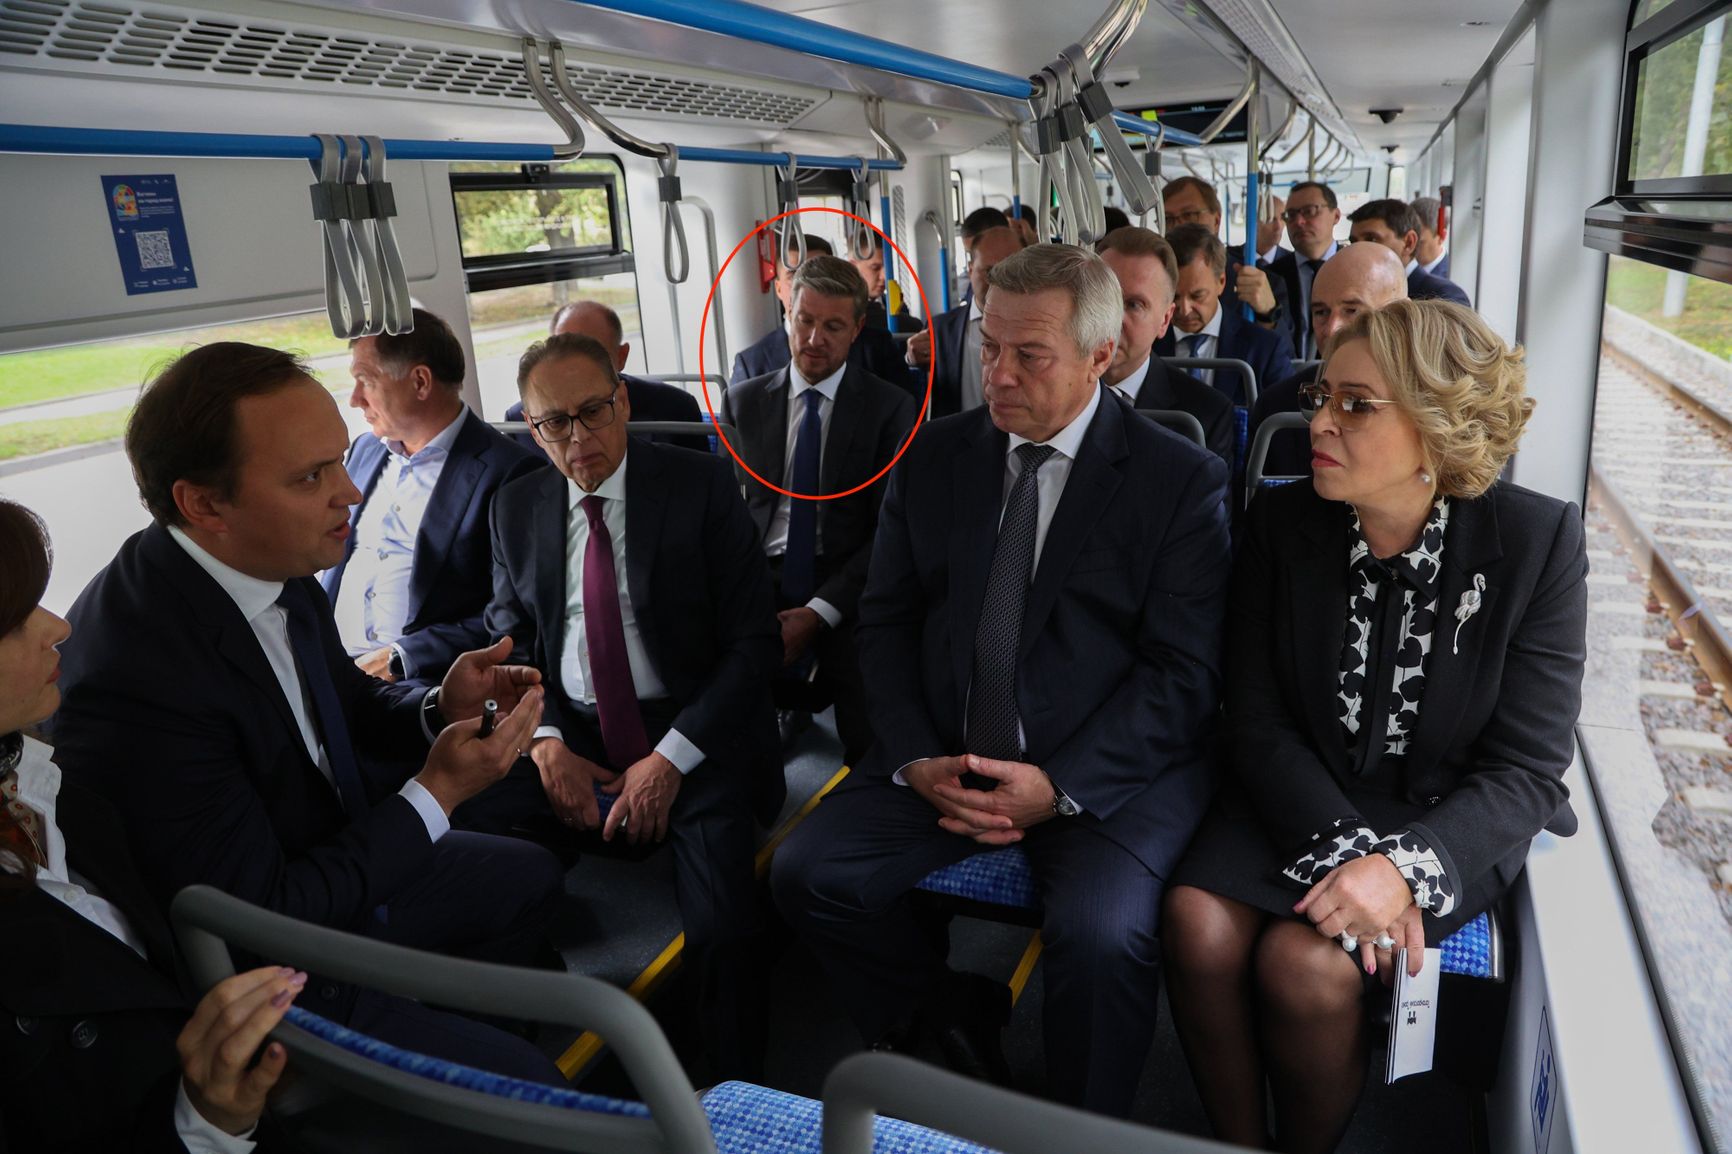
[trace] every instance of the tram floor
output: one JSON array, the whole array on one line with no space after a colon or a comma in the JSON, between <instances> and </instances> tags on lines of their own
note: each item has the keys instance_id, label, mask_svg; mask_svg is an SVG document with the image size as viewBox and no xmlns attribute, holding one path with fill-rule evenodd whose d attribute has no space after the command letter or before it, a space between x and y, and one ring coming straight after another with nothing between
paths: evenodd
<instances>
[{"instance_id":1,"label":"tram floor","mask_svg":"<svg viewBox=\"0 0 1732 1154\"><path fill-rule=\"evenodd\" d=\"M787 1092L821 1098L823 1081L832 1066L861 1046L858 1035L830 993L815 958L777 926L768 964L770 1015L765 1083ZM1466 1154L1487 1149L1478 1094L1441 1073L1418 1075L1386 1087L1374 1068L1354 1121L1340 1148L1341 1154L1364 1154L1399 1149L1405 1154ZM1210 1131L1174 1028L1164 990L1157 1034L1142 1073L1133 1119L1166 1130L1205 1136ZM969 917L956 917L950 927L952 967L1009 980L1028 945L1031 929ZM1041 1023L1042 967L1038 962L1015 1006L1003 1043L1017 1089L1041 1097L1045 1087ZM679 972L648 1003L698 1087L710 1082L699 1052L683 975ZM789 757L790 780L823 782L839 763L839 750L826 717L798 740ZM605 1053L576 1082L581 1089L629 1097L637 1096L612 1055ZM667 854L658 854L632 871L648 883L645 873L665 870ZM554 1054L563 1050L567 1037L540 1039ZM1375 1047L1372 1065L1381 1068L1382 1046Z\"/></svg>"}]
</instances>

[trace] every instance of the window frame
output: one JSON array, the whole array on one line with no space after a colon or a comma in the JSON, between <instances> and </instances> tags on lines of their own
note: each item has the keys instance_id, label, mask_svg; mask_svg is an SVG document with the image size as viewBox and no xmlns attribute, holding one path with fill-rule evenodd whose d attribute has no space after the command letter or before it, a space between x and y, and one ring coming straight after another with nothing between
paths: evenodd
<instances>
[{"instance_id":1,"label":"window frame","mask_svg":"<svg viewBox=\"0 0 1732 1154\"><path fill-rule=\"evenodd\" d=\"M584 158L611 161L613 173L559 172L550 164L525 163L515 172L449 172L454 219L458 226L461 263L470 294L636 271L634 253L626 245L622 226L624 170L616 157L601 156ZM610 240L602 245L584 245L549 253L472 255L462 252L462 231L459 193L470 192L537 190L547 188L606 191Z\"/></svg>"},{"instance_id":2,"label":"window frame","mask_svg":"<svg viewBox=\"0 0 1732 1154\"><path fill-rule=\"evenodd\" d=\"M1701 176L1638 180L1629 178L1635 136L1635 116L1641 65L1646 59L1723 15L1732 15L1732 0L1676 0L1629 31L1626 39L1624 75L1620 99L1619 133L1614 184L1615 197L1657 199L1697 195L1732 196L1732 174L1705 174Z\"/></svg>"}]
</instances>

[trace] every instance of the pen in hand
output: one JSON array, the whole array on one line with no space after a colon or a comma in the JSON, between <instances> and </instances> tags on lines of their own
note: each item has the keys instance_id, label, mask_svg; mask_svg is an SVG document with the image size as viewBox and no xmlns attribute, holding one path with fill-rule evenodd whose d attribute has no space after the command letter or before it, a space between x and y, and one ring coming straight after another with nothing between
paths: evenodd
<instances>
[{"instance_id":1,"label":"pen in hand","mask_svg":"<svg viewBox=\"0 0 1732 1154\"><path fill-rule=\"evenodd\" d=\"M484 701L478 734L479 739L485 739L491 735L494 730L498 706L495 700L489 699Z\"/></svg>"}]
</instances>

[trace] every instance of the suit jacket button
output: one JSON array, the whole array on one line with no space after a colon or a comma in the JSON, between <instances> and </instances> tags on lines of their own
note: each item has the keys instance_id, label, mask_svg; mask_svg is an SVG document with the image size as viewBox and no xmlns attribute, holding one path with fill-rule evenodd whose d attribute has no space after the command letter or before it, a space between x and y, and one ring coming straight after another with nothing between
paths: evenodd
<instances>
[{"instance_id":1,"label":"suit jacket button","mask_svg":"<svg viewBox=\"0 0 1732 1154\"><path fill-rule=\"evenodd\" d=\"M16 1027L20 1033L26 1036L30 1036L34 1034L39 1024L38 1019L32 1017L20 1015L15 1018Z\"/></svg>"},{"instance_id":2,"label":"suit jacket button","mask_svg":"<svg viewBox=\"0 0 1732 1154\"><path fill-rule=\"evenodd\" d=\"M84 1050L94 1044L98 1037L98 1029L88 1021L80 1021L73 1026L70 1036L73 1047Z\"/></svg>"},{"instance_id":3,"label":"suit jacket button","mask_svg":"<svg viewBox=\"0 0 1732 1154\"><path fill-rule=\"evenodd\" d=\"M328 1001L333 1001L339 996L339 990L337 985L333 983L327 983L320 988L320 997Z\"/></svg>"}]
</instances>

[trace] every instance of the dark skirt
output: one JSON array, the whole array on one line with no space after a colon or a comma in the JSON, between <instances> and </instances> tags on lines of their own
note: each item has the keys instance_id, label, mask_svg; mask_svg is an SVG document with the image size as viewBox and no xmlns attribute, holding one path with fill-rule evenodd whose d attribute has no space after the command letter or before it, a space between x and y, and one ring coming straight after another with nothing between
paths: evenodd
<instances>
[{"instance_id":1,"label":"dark skirt","mask_svg":"<svg viewBox=\"0 0 1732 1154\"><path fill-rule=\"evenodd\" d=\"M1308 888L1283 876L1280 871L1298 857L1301 851L1282 852L1271 839L1247 798L1236 784L1225 785L1205 818L1169 884L1190 886L1223 896L1277 916L1296 917L1292 909ZM1423 918L1427 944L1434 946L1495 903L1508 886L1493 869L1468 885L1449 916ZM1348 790L1347 795L1361 817L1380 834L1393 832L1416 820L1421 820L1428 807L1380 792Z\"/></svg>"}]
</instances>

